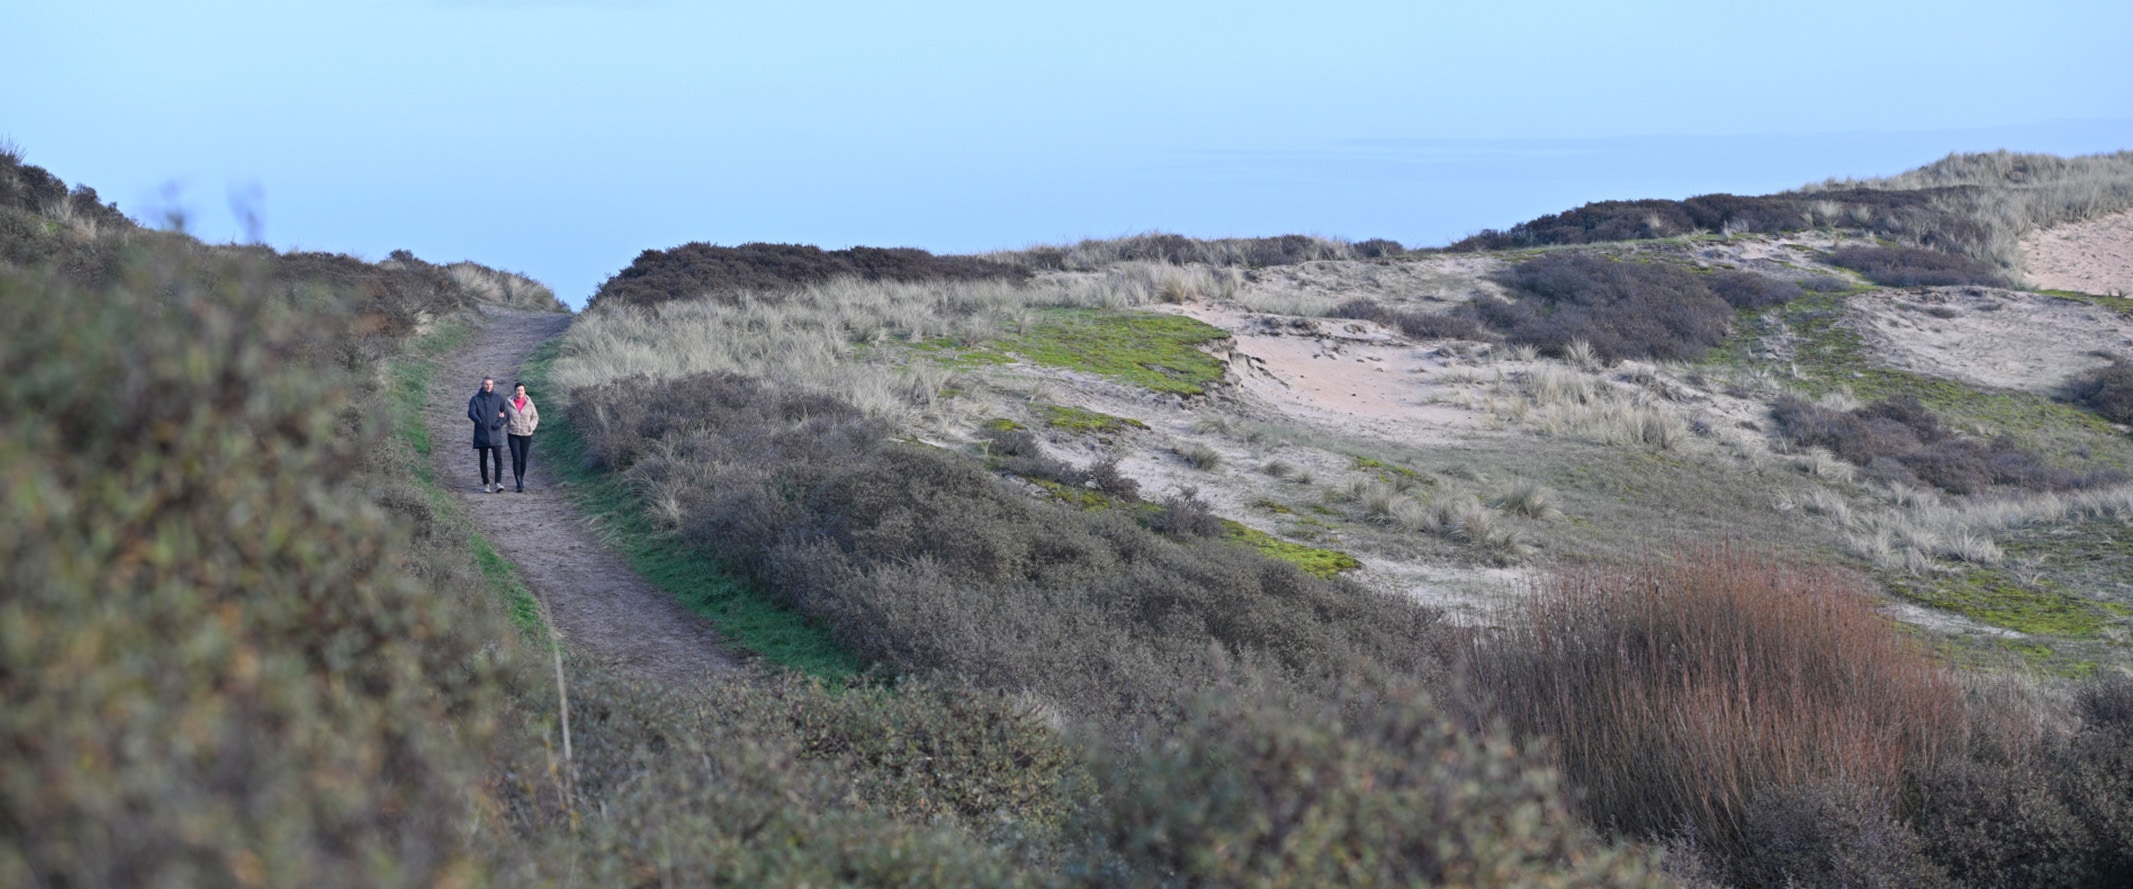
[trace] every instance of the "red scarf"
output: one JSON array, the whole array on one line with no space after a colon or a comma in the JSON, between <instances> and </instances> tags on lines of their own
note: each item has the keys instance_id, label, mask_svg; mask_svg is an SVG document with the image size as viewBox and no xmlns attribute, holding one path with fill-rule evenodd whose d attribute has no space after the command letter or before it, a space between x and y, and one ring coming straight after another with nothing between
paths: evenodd
<instances>
[{"instance_id":1,"label":"red scarf","mask_svg":"<svg viewBox=\"0 0 2133 889\"><path fill-rule=\"evenodd\" d=\"M515 408L522 411L527 403L527 398L522 395L516 397L513 402Z\"/></svg>"}]
</instances>

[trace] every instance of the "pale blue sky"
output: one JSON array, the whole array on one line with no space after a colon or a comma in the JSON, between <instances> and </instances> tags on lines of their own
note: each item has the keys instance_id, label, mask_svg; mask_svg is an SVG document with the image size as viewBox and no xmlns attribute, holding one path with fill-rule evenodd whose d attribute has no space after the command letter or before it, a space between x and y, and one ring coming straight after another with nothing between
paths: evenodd
<instances>
[{"instance_id":1,"label":"pale blue sky","mask_svg":"<svg viewBox=\"0 0 2133 889\"><path fill-rule=\"evenodd\" d=\"M377 257L402 246L435 261L469 258L539 276L575 305L640 250L698 240L869 244L961 252L1159 229L1206 236L1307 232L1428 245L1597 199L1767 192L1826 177L1890 174L1958 150L2014 149L2068 154L2133 148L2133 74L2124 66L2133 2L1974 2L1610 3L756 3L437 0L251 3L0 0L0 133L64 179L88 183L144 221L177 204L209 240L241 238L230 195L254 195L269 243Z\"/></svg>"}]
</instances>

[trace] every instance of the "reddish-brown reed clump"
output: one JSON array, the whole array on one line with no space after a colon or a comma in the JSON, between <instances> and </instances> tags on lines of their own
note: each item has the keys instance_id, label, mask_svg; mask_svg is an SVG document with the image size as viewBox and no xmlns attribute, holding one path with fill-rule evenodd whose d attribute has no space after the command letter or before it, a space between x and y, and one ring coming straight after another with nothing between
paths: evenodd
<instances>
[{"instance_id":1,"label":"reddish-brown reed clump","mask_svg":"<svg viewBox=\"0 0 2133 889\"><path fill-rule=\"evenodd\" d=\"M1835 780L1891 800L1904 779L1958 748L1964 723L1960 687L1877 612L1862 579L1846 572L1790 565L1768 554L1716 547L1691 549L1630 566L1572 568L1539 579L1516 627L1477 653L1479 671L1515 728L1554 739L1566 773L1584 793L1584 806L1595 822L1621 831L1655 837L1686 831L1722 851L1739 842L1746 809L1758 794Z\"/></svg>"}]
</instances>

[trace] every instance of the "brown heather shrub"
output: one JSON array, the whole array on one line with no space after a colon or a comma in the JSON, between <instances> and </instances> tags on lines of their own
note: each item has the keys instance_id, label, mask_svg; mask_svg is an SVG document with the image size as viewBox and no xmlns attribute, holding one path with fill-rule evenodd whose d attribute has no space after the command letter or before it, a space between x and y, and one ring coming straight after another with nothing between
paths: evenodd
<instances>
[{"instance_id":1,"label":"brown heather shrub","mask_svg":"<svg viewBox=\"0 0 2133 889\"><path fill-rule=\"evenodd\" d=\"M694 242L664 250L644 250L630 265L608 279L588 301L587 310L603 304L651 305L671 300L710 296L729 299L743 292L777 293L844 277L912 283L934 281L1025 280L1030 273L1020 266L971 256L937 256L920 249L859 247L829 251L810 245L753 243L730 247Z\"/></svg>"},{"instance_id":2,"label":"brown heather shrub","mask_svg":"<svg viewBox=\"0 0 2133 889\"><path fill-rule=\"evenodd\" d=\"M1796 446L1825 448L1847 461L1866 468L1869 475L1885 482L1930 485L1952 493L1973 494L1999 485L2037 491L2065 491L2123 482L2125 474L2112 470L2075 471L2051 467L2004 435L1986 443L1956 435L1914 397L1905 395L1868 404L1849 411L1836 411L1790 395L1780 397L1771 409L1779 434Z\"/></svg>"},{"instance_id":3,"label":"brown heather shrub","mask_svg":"<svg viewBox=\"0 0 2133 889\"><path fill-rule=\"evenodd\" d=\"M1538 581L1514 627L1476 649L1477 674L1520 735L1550 737L1589 817L1609 829L1654 838L1687 832L1715 857L1738 868L1753 857L1750 826L1759 801L1839 780L1863 793L1870 813L1895 801L1905 779L1963 750L1960 688L1877 612L1865 582L1850 574L1787 564L1767 555L1705 547L1624 567L1565 568Z\"/></svg>"},{"instance_id":4,"label":"brown heather shrub","mask_svg":"<svg viewBox=\"0 0 2133 889\"><path fill-rule=\"evenodd\" d=\"M1390 308L1366 298L1347 301L1328 313L1332 317L1372 321L1401 332L1404 336L1418 340L1447 339L1479 340L1486 338L1479 325L1472 318L1462 315L1423 312Z\"/></svg>"},{"instance_id":5,"label":"brown heather shrub","mask_svg":"<svg viewBox=\"0 0 2133 889\"><path fill-rule=\"evenodd\" d=\"M1251 268L1296 264L1310 261L1387 258L1402 255L1406 250L1395 241L1374 238L1354 245L1337 239L1297 234L1252 238L1197 239L1172 233L1153 231L1112 239L1087 239L1072 245L1040 245L1017 251L1006 251L987 255L989 259L1030 269L1088 271L1128 262L1150 262L1181 266L1195 264L1221 268Z\"/></svg>"},{"instance_id":6,"label":"brown heather shrub","mask_svg":"<svg viewBox=\"0 0 2133 889\"><path fill-rule=\"evenodd\" d=\"M1525 753L1498 731L1476 731L1441 716L1413 686L1350 680L1320 694L1303 696L1227 691L1203 695L1190 706L1184 722L1157 742L1111 759L1092 831L1111 854L1085 881L1102 886L1447 887L1664 886L1649 856L1600 839L1570 813L1556 774L1543 757Z\"/></svg>"},{"instance_id":7,"label":"brown heather shrub","mask_svg":"<svg viewBox=\"0 0 2133 889\"><path fill-rule=\"evenodd\" d=\"M2114 355L2107 366L2076 376L2067 383L2065 395L2115 423L2133 424L2133 361Z\"/></svg>"},{"instance_id":8,"label":"brown heather shrub","mask_svg":"<svg viewBox=\"0 0 2133 889\"><path fill-rule=\"evenodd\" d=\"M694 546L745 572L777 597L824 621L847 649L907 675L950 677L978 688L1037 696L1069 716L1114 724L1174 709L1181 694L1212 682L1224 660L1274 664L1300 677L1362 659L1418 672L1430 671L1435 611L1340 580L1324 580L1225 540L1189 536L1173 541L1137 523L1131 510L1084 512L1021 494L972 457L889 439L886 426L836 399L787 391L749 377L705 374L654 383L639 377L575 391L569 417L594 459L641 486L674 497L682 509L680 545Z\"/></svg>"},{"instance_id":9,"label":"brown heather shrub","mask_svg":"<svg viewBox=\"0 0 2133 889\"><path fill-rule=\"evenodd\" d=\"M1469 305L1483 323L1501 332L1513 344L1536 346L1553 355L1564 355L1574 341L1588 342L1596 355L1606 361L1636 358L1693 360L1723 340L1733 316L1733 307L1709 288L1702 275L1672 265L1616 261L1603 256L1579 253L1551 253L1517 264L1497 274L1494 279L1514 294L1514 301L1479 300Z\"/></svg>"},{"instance_id":10,"label":"brown heather shrub","mask_svg":"<svg viewBox=\"0 0 2133 889\"><path fill-rule=\"evenodd\" d=\"M1961 213L1957 206L1972 200L1979 187L1965 185L1901 190L1861 188L1755 196L1712 194L1677 201L1660 199L1599 202L1521 223L1505 231L1487 230L1448 246L1451 251L1507 250L1550 245L1569 245L1678 236L1700 233L1775 233L1830 226L1859 229L1932 248L1985 257L1996 243L1990 227Z\"/></svg>"},{"instance_id":11,"label":"brown heather shrub","mask_svg":"<svg viewBox=\"0 0 2133 889\"><path fill-rule=\"evenodd\" d=\"M1833 251L1828 260L1833 264L1861 272L1878 285L1894 287L1947 286L1960 285L2004 286L2008 283L2004 274L1991 264L1974 259L1933 250L1907 247L1851 246Z\"/></svg>"}]
</instances>

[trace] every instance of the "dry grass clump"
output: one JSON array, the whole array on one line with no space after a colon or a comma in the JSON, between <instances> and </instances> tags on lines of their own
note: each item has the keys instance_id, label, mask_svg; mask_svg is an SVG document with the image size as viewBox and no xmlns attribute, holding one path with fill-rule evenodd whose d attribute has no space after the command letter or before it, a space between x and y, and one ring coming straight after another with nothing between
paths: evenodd
<instances>
[{"instance_id":1,"label":"dry grass clump","mask_svg":"<svg viewBox=\"0 0 2133 889\"><path fill-rule=\"evenodd\" d=\"M821 285L840 278L906 283L1021 281L1029 275L1024 268L976 257L936 255L913 248L856 247L846 250L826 251L811 245L751 243L730 247L694 242L665 250L644 250L630 265L605 281L588 302L588 309L607 304L652 305L671 300L691 300L707 296L726 300L743 293L773 293Z\"/></svg>"},{"instance_id":2,"label":"dry grass clump","mask_svg":"<svg viewBox=\"0 0 2133 889\"><path fill-rule=\"evenodd\" d=\"M463 261L444 265L444 270L462 289L480 301L512 307L544 311L569 312L568 307L557 298L551 288L524 275L490 268L476 263Z\"/></svg>"},{"instance_id":3,"label":"dry grass clump","mask_svg":"<svg viewBox=\"0 0 2133 889\"><path fill-rule=\"evenodd\" d=\"M1754 854L1747 841L1759 799L1841 780L1886 807L1895 801L1907 775L1921 774L1963 751L1961 688L1874 609L1871 589L1851 575L1785 564L1768 556L1706 547L1619 568L1571 568L1540 579L1509 630L1475 650L1481 675L1501 711L1520 732L1553 738L1567 777L1582 791L1586 813L1604 827L1655 838L1685 830L1725 859L1742 860Z\"/></svg>"},{"instance_id":4,"label":"dry grass clump","mask_svg":"<svg viewBox=\"0 0 2133 889\"><path fill-rule=\"evenodd\" d=\"M1197 470L1211 472L1220 468L1225 463L1221 452L1208 445L1198 442L1189 442L1174 448L1173 452L1188 465Z\"/></svg>"},{"instance_id":5,"label":"dry grass clump","mask_svg":"<svg viewBox=\"0 0 2133 889\"><path fill-rule=\"evenodd\" d=\"M1515 480L1499 492L1492 504L1495 508L1505 512L1544 521L1563 517L1562 511L1555 503L1556 493L1548 487L1529 480Z\"/></svg>"}]
</instances>

